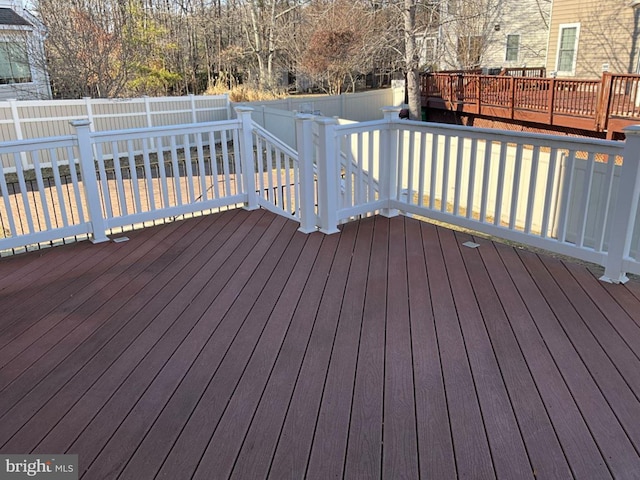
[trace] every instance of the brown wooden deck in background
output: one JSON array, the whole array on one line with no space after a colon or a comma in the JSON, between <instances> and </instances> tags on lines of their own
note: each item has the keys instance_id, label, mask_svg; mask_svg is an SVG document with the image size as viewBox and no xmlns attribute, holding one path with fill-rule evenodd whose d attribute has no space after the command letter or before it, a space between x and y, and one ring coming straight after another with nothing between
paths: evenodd
<instances>
[{"instance_id":1,"label":"brown wooden deck in background","mask_svg":"<svg viewBox=\"0 0 640 480\"><path fill-rule=\"evenodd\" d=\"M429 110L451 111L460 114L505 121L509 123L534 128L543 126L578 131L584 134L596 136L606 134L606 138L624 138L623 132L626 127L640 123L640 75L603 73L601 79L546 78L542 76L518 76L525 74L533 74L537 68L529 71L517 72L507 75L480 75L477 71L428 73L420 75L422 106Z\"/></svg>"},{"instance_id":2,"label":"brown wooden deck in background","mask_svg":"<svg viewBox=\"0 0 640 480\"><path fill-rule=\"evenodd\" d=\"M77 453L84 479L421 478L437 479L638 478L640 474L640 284L610 285L600 283L586 267L479 239L479 249L461 245L472 237L411 219L375 217L344 225L339 235L297 233L296 224L263 211L236 210L128 233L130 242L93 245L85 242L0 260L0 453Z\"/></svg>"}]
</instances>

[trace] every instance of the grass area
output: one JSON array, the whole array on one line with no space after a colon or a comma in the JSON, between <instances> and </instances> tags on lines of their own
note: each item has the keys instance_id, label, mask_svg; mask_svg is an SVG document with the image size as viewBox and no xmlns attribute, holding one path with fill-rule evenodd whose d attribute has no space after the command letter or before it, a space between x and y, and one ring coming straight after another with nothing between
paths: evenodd
<instances>
[{"instance_id":1,"label":"grass area","mask_svg":"<svg viewBox=\"0 0 640 480\"><path fill-rule=\"evenodd\" d=\"M226 82L218 82L213 86L208 88L205 93L208 95L215 95L228 94L230 101L238 103L246 102L265 101L287 98L288 94L285 90L263 90L243 85L239 85L229 89Z\"/></svg>"}]
</instances>

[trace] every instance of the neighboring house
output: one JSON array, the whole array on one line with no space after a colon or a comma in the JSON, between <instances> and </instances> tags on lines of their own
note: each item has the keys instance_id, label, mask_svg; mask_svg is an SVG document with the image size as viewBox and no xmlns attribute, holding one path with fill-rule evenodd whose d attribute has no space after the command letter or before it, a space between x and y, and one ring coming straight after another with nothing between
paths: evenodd
<instances>
[{"instance_id":1,"label":"neighboring house","mask_svg":"<svg viewBox=\"0 0 640 480\"><path fill-rule=\"evenodd\" d=\"M640 73L638 62L638 42L640 1L618 0L554 0L552 10L548 47L547 72L554 72L559 77L569 77L588 78L599 77L603 71L618 73Z\"/></svg>"},{"instance_id":2,"label":"neighboring house","mask_svg":"<svg viewBox=\"0 0 640 480\"><path fill-rule=\"evenodd\" d=\"M532 67L540 67L545 65L551 6L551 0L450 0L441 2L442 20L439 33L440 51L439 68L444 69L479 68L498 69L505 67L519 67L524 65Z\"/></svg>"},{"instance_id":3,"label":"neighboring house","mask_svg":"<svg viewBox=\"0 0 640 480\"><path fill-rule=\"evenodd\" d=\"M13 99L51 99L51 93L44 53L44 41L46 30L38 19L20 6L18 2L7 0L0 0L0 100Z\"/></svg>"}]
</instances>

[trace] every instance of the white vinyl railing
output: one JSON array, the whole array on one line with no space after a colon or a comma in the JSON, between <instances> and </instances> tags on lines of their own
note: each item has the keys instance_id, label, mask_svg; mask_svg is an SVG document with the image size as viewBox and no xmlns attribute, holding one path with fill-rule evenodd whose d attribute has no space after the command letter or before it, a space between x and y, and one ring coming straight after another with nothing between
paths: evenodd
<instances>
[{"instance_id":1,"label":"white vinyl railing","mask_svg":"<svg viewBox=\"0 0 640 480\"><path fill-rule=\"evenodd\" d=\"M640 228L636 220L640 190L640 126L627 129L627 142L619 142L519 133L399 120L397 107L385 108L382 121L340 124L334 119L300 114L296 120L297 152L251 120L251 108L237 107L237 120L108 132L91 132L87 121L75 122L76 136L0 144L0 164L10 163L16 171L8 173L0 169L0 226L5 238L0 238L0 250L76 235L88 235L95 241L103 241L113 228L232 206L263 207L301 223L300 231L337 232L339 224L360 216L378 213L389 216L402 212L449 223L603 265L605 281L625 281L627 272L640 274Z\"/></svg>"},{"instance_id":2,"label":"white vinyl railing","mask_svg":"<svg viewBox=\"0 0 640 480\"><path fill-rule=\"evenodd\" d=\"M637 166L640 155L640 136L635 128L628 129L626 143L510 132L398 120L398 109L388 108L382 121L342 125L331 119L318 119L317 134L306 140L314 144L318 158L318 204L320 230L329 233L337 230L337 225L355 216L377 213L393 215L400 211L449 223L599 264L605 267L604 280L625 281L625 272L640 273L639 242L640 233L635 219L638 205L638 179ZM338 161L347 146L351 160L346 167ZM375 191L364 178L376 179L380 186ZM338 186L343 183L347 193L341 194Z\"/></svg>"},{"instance_id":3,"label":"white vinyl railing","mask_svg":"<svg viewBox=\"0 0 640 480\"><path fill-rule=\"evenodd\" d=\"M242 205L252 208L262 206L301 222L304 214L300 211L298 161L296 152L269 135L251 120L251 109L238 107L236 120L106 132L91 132L87 120L72 122L76 133L72 136L40 139L0 144L0 251L84 235L96 242L107 240L107 234L115 228L133 225L143 225L148 222ZM32 168L24 168L25 159ZM307 222L315 223L314 217Z\"/></svg>"}]
</instances>

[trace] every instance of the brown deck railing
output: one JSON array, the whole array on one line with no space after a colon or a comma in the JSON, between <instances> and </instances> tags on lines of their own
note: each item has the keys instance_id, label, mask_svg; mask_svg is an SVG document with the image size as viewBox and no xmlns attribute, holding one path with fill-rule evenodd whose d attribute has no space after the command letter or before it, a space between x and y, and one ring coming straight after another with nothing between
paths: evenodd
<instances>
[{"instance_id":1,"label":"brown deck railing","mask_svg":"<svg viewBox=\"0 0 640 480\"><path fill-rule=\"evenodd\" d=\"M546 67L517 67L515 68L505 68L501 70L500 75L504 75L522 77L546 77Z\"/></svg>"},{"instance_id":2,"label":"brown deck railing","mask_svg":"<svg viewBox=\"0 0 640 480\"><path fill-rule=\"evenodd\" d=\"M540 73L545 69L512 69L499 75L482 75L463 72L442 72L423 75L421 79L423 106L474 114L568 127L607 133L610 138L629 124L640 123L640 75L604 73L601 80L581 79L560 79L531 76L529 72ZM527 76L515 76L519 73Z\"/></svg>"}]
</instances>

